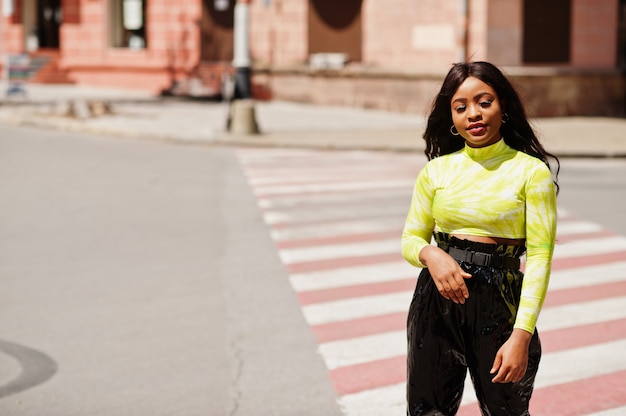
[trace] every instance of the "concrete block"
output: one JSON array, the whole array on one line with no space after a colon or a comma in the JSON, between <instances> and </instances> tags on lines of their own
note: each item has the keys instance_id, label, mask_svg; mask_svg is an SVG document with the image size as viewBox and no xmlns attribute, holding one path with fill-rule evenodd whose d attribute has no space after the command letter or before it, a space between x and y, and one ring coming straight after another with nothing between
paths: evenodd
<instances>
[{"instance_id":1,"label":"concrete block","mask_svg":"<svg viewBox=\"0 0 626 416\"><path fill-rule=\"evenodd\" d=\"M250 99L240 99L238 100L234 100L231 105L231 114L230 131L234 134L259 134L259 128L256 119L254 100Z\"/></svg>"}]
</instances>

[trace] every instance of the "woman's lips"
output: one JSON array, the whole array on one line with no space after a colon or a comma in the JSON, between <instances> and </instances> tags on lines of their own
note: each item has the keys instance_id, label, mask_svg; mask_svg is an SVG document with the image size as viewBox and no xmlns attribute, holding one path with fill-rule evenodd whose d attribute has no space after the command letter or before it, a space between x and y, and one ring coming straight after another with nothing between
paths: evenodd
<instances>
[{"instance_id":1,"label":"woman's lips","mask_svg":"<svg viewBox=\"0 0 626 416\"><path fill-rule=\"evenodd\" d=\"M467 130L468 130L470 134L474 136L478 136L483 135L486 131L486 125L482 124L477 124L475 125L470 125Z\"/></svg>"}]
</instances>

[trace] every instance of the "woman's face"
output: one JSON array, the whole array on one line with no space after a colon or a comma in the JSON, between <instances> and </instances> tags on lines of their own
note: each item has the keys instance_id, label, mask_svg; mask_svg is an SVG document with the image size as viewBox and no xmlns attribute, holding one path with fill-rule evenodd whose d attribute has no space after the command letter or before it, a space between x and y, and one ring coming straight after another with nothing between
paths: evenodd
<instances>
[{"instance_id":1,"label":"woman's face","mask_svg":"<svg viewBox=\"0 0 626 416\"><path fill-rule=\"evenodd\" d=\"M451 100L451 110L453 123L459 133L470 147L482 147L490 145L498 141L501 137L500 131L503 115L499 99L492 87L475 77L468 77L458 88Z\"/></svg>"}]
</instances>

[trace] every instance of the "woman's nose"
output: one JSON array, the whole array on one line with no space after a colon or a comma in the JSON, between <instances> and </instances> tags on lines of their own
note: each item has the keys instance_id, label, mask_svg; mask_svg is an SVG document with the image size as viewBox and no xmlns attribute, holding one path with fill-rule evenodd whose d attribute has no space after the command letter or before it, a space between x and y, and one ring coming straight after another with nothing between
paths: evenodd
<instances>
[{"instance_id":1,"label":"woman's nose","mask_svg":"<svg viewBox=\"0 0 626 416\"><path fill-rule=\"evenodd\" d=\"M468 108L468 118L471 120L476 120L481 118L481 112L479 106L475 105L470 105Z\"/></svg>"}]
</instances>

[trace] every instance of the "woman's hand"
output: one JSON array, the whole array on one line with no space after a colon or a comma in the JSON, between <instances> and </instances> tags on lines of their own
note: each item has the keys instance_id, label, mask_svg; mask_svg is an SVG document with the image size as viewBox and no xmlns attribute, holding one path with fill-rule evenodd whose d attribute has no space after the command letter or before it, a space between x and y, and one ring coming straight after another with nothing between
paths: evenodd
<instances>
[{"instance_id":1,"label":"woman's hand","mask_svg":"<svg viewBox=\"0 0 626 416\"><path fill-rule=\"evenodd\" d=\"M522 379L526 372L528 363L528 350L532 335L527 331L520 329L514 329L510 337L502 346L497 353L490 373L495 375L491 382L496 383L501 383L518 382Z\"/></svg>"},{"instance_id":2,"label":"woman's hand","mask_svg":"<svg viewBox=\"0 0 626 416\"><path fill-rule=\"evenodd\" d=\"M420 254L420 261L428 267L431 276L439 292L444 298L463 305L470 295L464 280L472 277L472 275L464 271L456 261L443 250L435 246L428 246L423 248Z\"/></svg>"}]
</instances>

